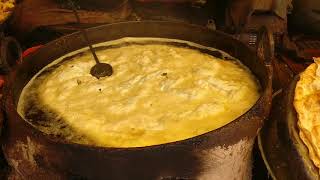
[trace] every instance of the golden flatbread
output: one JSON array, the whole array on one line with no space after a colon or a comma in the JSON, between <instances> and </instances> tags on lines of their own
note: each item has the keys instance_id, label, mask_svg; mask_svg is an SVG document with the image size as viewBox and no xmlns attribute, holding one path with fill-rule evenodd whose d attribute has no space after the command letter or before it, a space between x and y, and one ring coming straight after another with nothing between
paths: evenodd
<instances>
[{"instance_id":1,"label":"golden flatbread","mask_svg":"<svg viewBox=\"0 0 320 180\"><path fill-rule=\"evenodd\" d=\"M311 64L300 76L300 79L297 83L295 91L294 106L297 112L298 116L298 126L300 131L299 134L301 138L307 147L309 151L309 155L311 159L318 168L320 168L320 58L314 58L315 63Z\"/></svg>"}]
</instances>

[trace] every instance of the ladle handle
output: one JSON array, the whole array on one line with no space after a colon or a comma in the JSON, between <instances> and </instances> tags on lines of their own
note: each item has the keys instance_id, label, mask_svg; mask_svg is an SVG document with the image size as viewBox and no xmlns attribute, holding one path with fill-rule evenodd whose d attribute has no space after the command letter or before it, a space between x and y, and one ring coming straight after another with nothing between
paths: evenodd
<instances>
[{"instance_id":1,"label":"ladle handle","mask_svg":"<svg viewBox=\"0 0 320 180\"><path fill-rule=\"evenodd\" d=\"M274 53L275 45L274 41L273 34L270 29L269 30L266 26L262 26L259 30L258 32L256 49L257 55L263 62L265 64L271 66L272 61L274 57Z\"/></svg>"},{"instance_id":2,"label":"ladle handle","mask_svg":"<svg viewBox=\"0 0 320 180\"><path fill-rule=\"evenodd\" d=\"M97 65L98 64L100 63L100 62L96 54L94 49L93 48L91 43L86 32L86 30L80 27L80 31L85 39L86 42L89 47L92 54ZM76 9L77 9L77 8L73 1L71 0L69 0L69 5L71 8L76 18L78 24L82 23L80 22L80 18L78 13Z\"/></svg>"},{"instance_id":3,"label":"ladle handle","mask_svg":"<svg viewBox=\"0 0 320 180\"><path fill-rule=\"evenodd\" d=\"M12 69L17 63L17 62L21 60L22 56L22 49L19 43L15 38L11 37L3 37L5 38L1 39L0 55L0 72L1 74L5 74L9 73Z\"/></svg>"}]
</instances>

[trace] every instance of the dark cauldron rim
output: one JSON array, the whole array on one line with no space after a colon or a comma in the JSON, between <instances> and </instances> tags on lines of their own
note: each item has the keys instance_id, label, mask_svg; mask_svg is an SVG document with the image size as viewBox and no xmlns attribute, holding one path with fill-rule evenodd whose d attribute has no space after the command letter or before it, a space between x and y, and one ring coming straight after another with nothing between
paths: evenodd
<instances>
[{"instance_id":1,"label":"dark cauldron rim","mask_svg":"<svg viewBox=\"0 0 320 180\"><path fill-rule=\"evenodd\" d=\"M88 145L69 142L62 139L56 138L46 134L42 132L27 122L18 114L14 100L13 89L12 89L16 75L16 71L19 70L19 66L14 67L12 71L8 76L6 81L4 95L4 109L6 113L22 122L27 128L31 128L33 134L44 139L49 142L59 145L72 146L70 147L89 149L101 151L115 151L124 150L129 151L154 149L163 148L174 146L188 146L191 144L195 146L203 144L201 143L210 137L206 135L215 135L221 133L225 130L235 128L232 126L239 126L240 123L246 120L245 116L248 116L248 114L255 114L253 110L256 109L260 112L258 107L265 108L263 115L260 115L262 120L264 120L268 114L270 109L271 103L272 79L272 66L268 63L264 62L263 64L266 72L266 82L260 97L256 102L251 108L236 119L221 127L203 134L182 140L166 143L154 145L139 147L104 147L92 145ZM88 32L94 31L100 28L107 28L111 26L124 24L137 23L160 23L166 25L169 23L172 25L176 25L185 26L191 28L196 28L200 29L204 31L209 31L218 35L231 39L247 49L251 54L256 54L252 49L242 42L235 39L232 36L219 31L213 31L206 28L198 25L190 24L179 22L157 21L135 21L131 22L124 22L109 24L88 28ZM44 47L55 44L63 39L67 39L73 36L79 36L79 32L76 32L57 39L48 43ZM261 127L263 123L258 123L258 125L252 125L256 127L254 132L256 136ZM27 57L32 59L32 56L38 52ZM260 57L256 58L262 61ZM248 131L254 131L252 130L248 129ZM42 47L38 50L41 51ZM201 44L196 42L194 43Z\"/></svg>"}]
</instances>

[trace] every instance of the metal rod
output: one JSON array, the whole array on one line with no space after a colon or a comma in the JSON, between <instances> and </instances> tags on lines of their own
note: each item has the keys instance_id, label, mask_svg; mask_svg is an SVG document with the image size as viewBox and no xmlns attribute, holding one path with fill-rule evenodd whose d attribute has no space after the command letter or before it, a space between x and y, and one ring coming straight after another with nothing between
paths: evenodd
<instances>
[{"instance_id":1,"label":"metal rod","mask_svg":"<svg viewBox=\"0 0 320 180\"><path fill-rule=\"evenodd\" d=\"M85 29L84 29L80 27L80 30L82 34L85 39L85 42L86 40L88 47L89 45L90 51L91 51L93 56L96 63L96 64L100 64L100 62L95 52L95 51L90 42L87 34ZM77 20L77 23L80 24L80 19L77 11L75 6L73 2L69 0L69 2L72 8L72 10Z\"/></svg>"}]
</instances>

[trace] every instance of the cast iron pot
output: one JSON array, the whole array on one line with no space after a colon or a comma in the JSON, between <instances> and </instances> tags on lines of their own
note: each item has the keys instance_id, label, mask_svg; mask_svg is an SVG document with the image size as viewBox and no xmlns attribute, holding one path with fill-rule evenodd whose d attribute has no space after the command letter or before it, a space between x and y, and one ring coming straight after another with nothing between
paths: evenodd
<instances>
[{"instance_id":1,"label":"cast iron pot","mask_svg":"<svg viewBox=\"0 0 320 180\"><path fill-rule=\"evenodd\" d=\"M296 85L300 78L300 76L296 75L288 87L284 91L283 93L279 95L274 99L272 109L270 114L270 118L260 133L258 138L259 146L262 155L265 163L270 173L274 180L290 179L291 180L319 180L319 170L313 163L309 157L309 152L299 135L298 118L297 113L293 105Z\"/></svg>"},{"instance_id":2,"label":"cast iron pot","mask_svg":"<svg viewBox=\"0 0 320 180\"><path fill-rule=\"evenodd\" d=\"M16 107L21 91L28 81L42 68L54 60L68 53L87 46L81 34L76 33L63 37L48 44L23 60L8 76L4 101L4 107L6 118L4 125L3 143L2 147L7 160L14 172L16 177L27 179L162 179L251 179L251 153L254 140L270 110L272 85L272 69L269 62L263 62L252 50L242 43L223 33L209 30L205 28L193 25L169 22L150 22L130 22L99 26L87 30L90 40L94 43L98 43L118 39L124 37L149 37L170 38L191 41L202 45L216 48L222 50L239 59L254 73L262 86L260 98L250 110L234 121L218 129L189 139L165 144L135 148L106 148L75 144L43 134L21 118L17 112Z\"/></svg>"}]
</instances>

